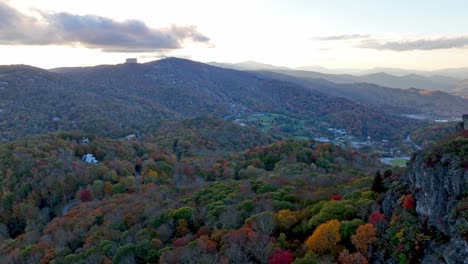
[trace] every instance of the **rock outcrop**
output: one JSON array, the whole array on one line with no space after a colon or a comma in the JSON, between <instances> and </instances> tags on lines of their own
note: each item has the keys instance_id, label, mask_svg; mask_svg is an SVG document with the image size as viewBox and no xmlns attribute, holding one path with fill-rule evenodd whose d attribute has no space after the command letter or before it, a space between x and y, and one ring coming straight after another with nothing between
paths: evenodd
<instances>
[{"instance_id":1,"label":"rock outcrop","mask_svg":"<svg viewBox=\"0 0 468 264\"><path fill-rule=\"evenodd\" d=\"M464 130L449 138L430 149L415 154L409 163L406 171L399 179L395 180L387 193L382 205L385 214L389 220L401 202L402 195L411 194L415 201L415 212L421 223L434 234L438 234L439 239L434 239L435 235L428 242L421 263L468 263L468 243L466 239L468 234L468 132ZM464 126L468 125L468 115L463 116Z\"/></svg>"},{"instance_id":2,"label":"rock outcrop","mask_svg":"<svg viewBox=\"0 0 468 264\"><path fill-rule=\"evenodd\" d=\"M468 130L468 114L466 114L462 116L462 121L457 124L456 127L456 131Z\"/></svg>"},{"instance_id":3,"label":"rock outcrop","mask_svg":"<svg viewBox=\"0 0 468 264\"><path fill-rule=\"evenodd\" d=\"M441 232L450 237L457 236L461 236L461 230L459 230L461 226L468 226L467 220L456 216L453 212L460 198L467 190L468 178L468 170L460 166L459 157L452 154L442 154L437 164L433 165L427 160L431 158L424 155L417 155L407 171L405 181L407 182L409 191L413 193L416 201L416 211L421 219L428 222L429 225L435 227Z\"/></svg>"}]
</instances>

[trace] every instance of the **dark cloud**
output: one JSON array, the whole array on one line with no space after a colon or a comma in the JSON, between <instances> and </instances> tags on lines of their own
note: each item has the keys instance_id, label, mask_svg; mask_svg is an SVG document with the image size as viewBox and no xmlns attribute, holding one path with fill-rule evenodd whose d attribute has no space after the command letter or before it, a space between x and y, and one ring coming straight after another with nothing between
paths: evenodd
<instances>
[{"instance_id":1,"label":"dark cloud","mask_svg":"<svg viewBox=\"0 0 468 264\"><path fill-rule=\"evenodd\" d=\"M436 50L440 49L463 48L468 46L468 36L460 36L458 37L446 37L426 39L424 38L412 40L392 41L380 41L372 39L365 40L360 44L356 47L380 50L407 51L418 50Z\"/></svg>"},{"instance_id":2,"label":"dark cloud","mask_svg":"<svg viewBox=\"0 0 468 264\"><path fill-rule=\"evenodd\" d=\"M90 48L96 48L111 52L149 52L157 50L165 50L181 48L182 43L187 40L195 42L209 43L209 38L197 31L195 26L173 26L163 29L150 28L143 22L136 20L129 20L121 22L100 16L88 15L83 16L66 13L39 13L40 19L22 14L4 3L0 3L0 44L9 45L81 45Z\"/></svg>"},{"instance_id":3,"label":"dark cloud","mask_svg":"<svg viewBox=\"0 0 468 264\"><path fill-rule=\"evenodd\" d=\"M316 37L312 38L315 40L324 41L331 41L342 40L346 40L361 39L370 37L370 35L362 34L345 34L341 35L337 35L321 37Z\"/></svg>"}]
</instances>

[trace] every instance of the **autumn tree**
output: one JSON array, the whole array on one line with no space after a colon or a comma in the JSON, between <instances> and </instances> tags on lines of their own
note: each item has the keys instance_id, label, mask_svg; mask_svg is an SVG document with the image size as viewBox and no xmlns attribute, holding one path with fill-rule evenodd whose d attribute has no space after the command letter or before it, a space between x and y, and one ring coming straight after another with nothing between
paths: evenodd
<instances>
[{"instance_id":1,"label":"autumn tree","mask_svg":"<svg viewBox=\"0 0 468 264\"><path fill-rule=\"evenodd\" d=\"M216 253L217 247L217 243L211 240L210 239L207 235L203 235L201 236L200 236L196 243L198 248L205 252L212 253L212 254Z\"/></svg>"},{"instance_id":2,"label":"autumn tree","mask_svg":"<svg viewBox=\"0 0 468 264\"><path fill-rule=\"evenodd\" d=\"M106 183L104 185L104 192L107 196L111 196L112 194L112 184L110 182L106 181Z\"/></svg>"},{"instance_id":3,"label":"autumn tree","mask_svg":"<svg viewBox=\"0 0 468 264\"><path fill-rule=\"evenodd\" d=\"M333 195L330 199L330 200L335 201L341 201L343 199L342 195L338 194Z\"/></svg>"},{"instance_id":4,"label":"autumn tree","mask_svg":"<svg viewBox=\"0 0 468 264\"><path fill-rule=\"evenodd\" d=\"M293 262L294 261L294 257L292 253L290 251L281 249L277 249L273 251L268 260L268 263L271 264L289 264Z\"/></svg>"},{"instance_id":5,"label":"autumn tree","mask_svg":"<svg viewBox=\"0 0 468 264\"><path fill-rule=\"evenodd\" d=\"M338 263L343 264L367 264L369 263L365 256L360 253L359 252L350 254L348 250L346 249L340 253L340 254L338 258Z\"/></svg>"},{"instance_id":6,"label":"autumn tree","mask_svg":"<svg viewBox=\"0 0 468 264\"><path fill-rule=\"evenodd\" d=\"M378 224L386 221L385 215L382 213L378 211L374 211L374 212L370 214L369 219L370 223L374 225L378 225Z\"/></svg>"},{"instance_id":7,"label":"autumn tree","mask_svg":"<svg viewBox=\"0 0 468 264\"><path fill-rule=\"evenodd\" d=\"M187 220L183 219L179 219L178 222L177 228L176 230L177 236L183 236L190 232L188 228L188 224Z\"/></svg>"},{"instance_id":8,"label":"autumn tree","mask_svg":"<svg viewBox=\"0 0 468 264\"><path fill-rule=\"evenodd\" d=\"M414 208L415 206L415 201L412 194L409 194L403 197L403 203L402 205L403 209L408 210L410 210Z\"/></svg>"},{"instance_id":9,"label":"autumn tree","mask_svg":"<svg viewBox=\"0 0 468 264\"><path fill-rule=\"evenodd\" d=\"M283 209L276 213L275 218L279 226L280 227L286 230L287 230L292 226L296 224L297 222L298 221L295 213L288 209Z\"/></svg>"},{"instance_id":10,"label":"autumn tree","mask_svg":"<svg viewBox=\"0 0 468 264\"><path fill-rule=\"evenodd\" d=\"M337 243L341 241L340 228L340 222L337 220L330 220L323 224L319 225L312 235L308 238L306 242L306 246L312 251L317 253L322 254L332 249Z\"/></svg>"},{"instance_id":11,"label":"autumn tree","mask_svg":"<svg viewBox=\"0 0 468 264\"><path fill-rule=\"evenodd\" d=\"M365 224L361 226L356 230L356 234L351 237L351 240L356 249L364 255L367 255L371 246L377 241L377 231L375 227L371 224Z\"/></svg>"},{"instance_id":12,"label":"autumn tree","mask_svg":"<svg viewBox=\"0 0 468 264\"><path fill-rule=\"evenodd\" d=\"M148 177L149 175L151 179L156 180L158 177L159 176L157 171L150 169L147 174L148 174Z\"/></svg>"},{"instance_id":13,"label":"autumn tree","mask_svg":"<svg viewBox=\"0 0 468 264\"><path fill-rule=\"evenodd\" d=\"M99 199L103 198L104 194L104 182L99 180L95 180L92 185L91 188L92 195L98 199Z\"/></svg>"},{"instance_id":14,"label":"autumn tree","mask_svg":"<svg viewBox=\"0 0 468 264\"><path fill-rule=\"evenodd\" d=\"M82 202L92 201L90 200L92 200L92 196L90 191L88 189L84 189L80 192L79 197Z\"/></svg>"}]
</instances>

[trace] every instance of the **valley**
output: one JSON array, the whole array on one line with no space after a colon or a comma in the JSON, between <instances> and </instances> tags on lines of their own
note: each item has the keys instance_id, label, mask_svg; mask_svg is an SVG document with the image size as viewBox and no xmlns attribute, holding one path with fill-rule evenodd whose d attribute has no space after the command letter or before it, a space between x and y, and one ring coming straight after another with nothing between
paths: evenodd
<instances>
[{"instance_id":1,"label":"valley","mask_svg":"<svg viewBox=\"0 0 468 264\"><path fill-rule=\"evenodd\" d=\"M382 87L372 84L343 84L290 77L264 72L246 72L221 68L185 59L168 58L153 62L45 70L24 65L0 67L0 124L0 186L0 263L289 263L343 263L356 257L375 264L390 259L403 263L429 261L440 255L450 263L466 243L466 195L463 191L463 178L466 173L467 134L459 120L468 105L467 100L441 92L429 92ZM453 183L454 189L437 191L420 176L421 170L440 178L443 174ZM452 202L437 207L445 222L441 224L425 208L435 201L426 197L441 194ZM326 245L320 245L320 229L337 228L336 241ZM357 237L371 238L364 250ZM425 217L432 220L429 230L421 220ZM413 185L416 179L421 190ZM454 228L444 228L449 222Z\"/></svg>"}]
</instances>

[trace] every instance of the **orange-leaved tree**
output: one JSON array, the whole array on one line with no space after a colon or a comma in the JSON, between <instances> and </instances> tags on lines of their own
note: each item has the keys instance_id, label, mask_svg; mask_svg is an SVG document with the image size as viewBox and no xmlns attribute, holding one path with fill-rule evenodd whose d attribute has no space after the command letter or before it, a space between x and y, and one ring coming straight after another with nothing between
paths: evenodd
<instances>
[{"instance_id":1,"label":"orange-leaved tree","mask_svg":"<svg viewBox=\"0 0 468 264\"><path fill-rule=\"evenodd\" d=\"M356 253L352 253L352 254L346 249L340 253L340 254L338 258L338 263L343 264L367 264L369 263L365 256L358 252Z\"/></svg>"},{"instance_id":2,"label":"orange-leaved tree","mask_svg":"<svg viewBox=\"0 0 468 264\"><path fill-rule=\"evenodd\" d=\"M330 220L325 223L318 226L311 236L307 239L306 244L307 247L314 252L321 254L326 252L332 249L337 243L341 241L340 228L340 222L337 220Z\"/></svg>"},{"instance_id":3,"label":"orange-leaved tree","mask_svg":"<svg viewBox=\"0 0 468 264\"><path fill-rule=\"evenodd\" d=\"M368 252L371 245L375 243L377 240L377 231L375 227L371 224L365 224L360 226L359 226L357 230L356 229L356 234L351 237L351 240L354 245L358 251L362 253L363 255L367 255Z\"/></svg>"}]
</instances>

